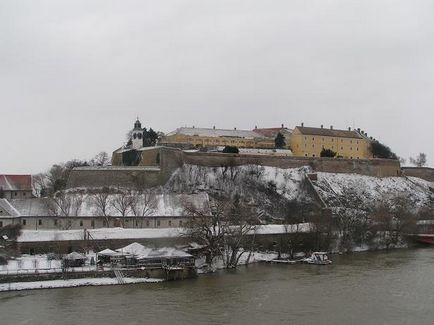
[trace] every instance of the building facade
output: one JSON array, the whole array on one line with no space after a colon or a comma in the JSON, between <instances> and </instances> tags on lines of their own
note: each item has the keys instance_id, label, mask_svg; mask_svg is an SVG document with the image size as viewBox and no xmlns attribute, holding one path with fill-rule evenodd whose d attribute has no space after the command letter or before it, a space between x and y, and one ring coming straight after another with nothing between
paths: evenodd
<instances>
[{"instance_id":1,"label":"building facade","mask_svg":"<svg viewBox=\"0 0 434 325\"><path fill-rule=\"evenodd\" d=\"M183 149L204 148L210 148L222 146L235 146L239 148L255 148L270 149L275 147L274 138L269 138L259 133L248 130L238 130L235 128L232 130L227 129L207 128L185 127L181 127L172 132L168 133L159 140L159 144L164 146L175 147Z\"/></svg>"},{"instance_id":2,"label":"building facade","mask_svg":"<svg viewBox=\"0 0 434 325\"><path fill-rule=\"evenodd\" d=\"M341 130L333 129L333 127L325 128L322 125L320 128L306 127L302 124L294 129L291 136L290 145L294 156L313 157L320 157L322 149L329 149L336 152L336 157L350 159L369 159L373 158L370 148L370 141L367 137L363 135L357 130L353 130L350 128L347 130Z\"/></svg>"},{"instance_id":3,"label":"building facade","mask_svg":"<svg viewBox=\"0 0 434 325\"><path fill-rule=\"evenodd\" d=\"M189 215L185 211L185 206L188 205L210 214L209 199L206 193L198 194L159 194L152 198L139 195L136 198L136 209L143 212L134 214L133 206L125 207L125 212L123 216L115 207L116 194L110 195L107 202L108 206L105 217L101 214L92 196L72 198L75 194L70 194L71 206L77 205L65 215L64 209L59 209L60 204L56 204L53 200L48 198L18 199L12 200L0 199L0 228L9 225L20 224L24 230L66 230L89 229L121 227L126 228L176 228L185 226L189 219Z\"/></svg>"},{"instance_id":4,"label":"building facade","mask_svg":"<svg viewBox=\"0 0 434 325\"><path fill-rule=\"evenodd\" d=\"M32 191L32 175L0 175L0 198L11 199L19 199L30 198L33 196Z\"/></svg>"}]
</instances>

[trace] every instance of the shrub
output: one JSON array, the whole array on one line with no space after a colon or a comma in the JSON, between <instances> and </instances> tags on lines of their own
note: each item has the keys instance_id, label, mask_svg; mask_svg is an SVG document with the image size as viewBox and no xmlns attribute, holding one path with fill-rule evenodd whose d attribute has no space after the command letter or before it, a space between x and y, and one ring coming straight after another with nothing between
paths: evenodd
<instances>
[{"instance_id":1,"label":"shrub","mask_svg":"<svg viewBox=\"0 0 434 325\"><path fill-rule=\"evenodd\" d=\"M238 154L239 152L239 151L238 147L234 146L225 146L224 150L223 148L223 153L231 153Z\"/></svg>"}]
</instances>

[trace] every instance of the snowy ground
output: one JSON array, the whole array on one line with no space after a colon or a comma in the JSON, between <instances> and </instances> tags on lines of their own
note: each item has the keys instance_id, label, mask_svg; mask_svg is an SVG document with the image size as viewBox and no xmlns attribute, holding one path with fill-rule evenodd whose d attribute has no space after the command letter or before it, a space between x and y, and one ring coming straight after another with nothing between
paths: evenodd
<instances>
[{"instance_id":1,"label":"snowy ground","mask_svg":"<svg viewBox=\"0 0 434 325\"><path fill-rule=\"evenodd\" d=\"M148 239L155 238L165 238L178 237L182 228L164 228L142 229L114 228L100 228L98 229L87 229L87 232L96 240L111 239L137 239L144 238ZM31 242L54 241L60 241L83 240L84 236L84 230L23 230L21 235L18 237L17 242Z\"/></svg>"},{"instance_id":2,"label":"snowy ground","mask_svg":"<svg viewBox=\"0 0 434 325\"><path fill-rule=\"evenodd\" d=\"M187 164L175 171L170 180L165 186L167 190L178 192L188 192L200 190L214 191L213 190L229 193L236 192L241 194L258 190L262 186L267 186L271 183L275 184L277 192L281 195L290 200L297 199L300 195L304 195L301 186L305 173L309 171L309 167L284 169L273 167L253 165L238 166L233 168L233 174L222 167L206 167ZM250 187L245 185L250 183Z\"/></svg>"},{"instance_id":3,"label":"snowy ground","mask_svg":"<svg viewBox=\"0 0 434 325\"><path fill-rule=\"evenodd\" d=\"M0 276L3 274L24 274L47 273L51 273L62 272L61 260L55 259L50 259L45 255L22 255L21 257L11 260L9 260L7 265L0 265ZM89 265L90 259L93 257L96 261L96 254L87 254L87 262L85 266L81 267L69 268L68 270L72 272L90 271L94 271L96 267L95 265Z\"/></svg>"},{"instance_id":4,"label":"snowy ground","mask_svg":"<svg viewBox=\"0 0 434 325\"><path fill-rule=\"evenodd\" d=\"M412 177L388 177L382 178L353 174L318 173L318 180L313 183L319 194L328 205L333 207L346 206L356 206L362 209L373 207L380 202L389 201L397 196L407 196L413 204L414 208L418 208L432 205L434 201L434 196L429 188L430 183L421 179Z\"/></svg>"},{"instance_id":5,"label":"snowy ground","mask_svg":"<svg viewBox=\"0 0 434 325\"><path fill-rule=\"evenodd\" d=\"M44 281L28 282L24 282L10 283L0 284L0 291L9 291L24 290L37 289L60 288L86 286L116 285L119 284L116 278L85 278L81 279L59 280ZM144 283L150 283L163 282L163 279L145 278L123 278L125 284Z\"/></svg>"},{"instance_id":6,"label":"snowy ground","mask_svg":"<svg viewBox=\"0 0 434 325\"><path fill-rule=\"evenodd\" d=\"M249 257L249 252L245 251L242 255L239 261L239 265L244 265L256 263L266 261L270 261L275 259L279 256L277 252L252 252ZM203 268L202 266L205 264L205 257L196 259L196 266L198 274L210 273L216 270L222 269L226 268L222 257L218 257L214 259L214 261L210 267Z\"/></svg>"},{"instance_id":7,"label":"snowy ground","mask_svg":"<svg viewBox=\"0 0 434 325\"><path fill-rule=\"evenodd\" d=\"M91 234L92 238L96 240L111 239L141 239L164 238L175 238L180 236L184 230L183 228L164 228L142 229L114 228L102 228L98 229L88 229L87 232ZM56 241L62 241L83 240L84 236L84 230L23 230L21 235L18 237L17 242L33 242ZM257 228L257 234L276 234L285 233L289 230L282 225L262 225ZM309 224L305 223L306 224L300 224L298 231L307 231L309 228Z\"/></svg>"}]
</instances>

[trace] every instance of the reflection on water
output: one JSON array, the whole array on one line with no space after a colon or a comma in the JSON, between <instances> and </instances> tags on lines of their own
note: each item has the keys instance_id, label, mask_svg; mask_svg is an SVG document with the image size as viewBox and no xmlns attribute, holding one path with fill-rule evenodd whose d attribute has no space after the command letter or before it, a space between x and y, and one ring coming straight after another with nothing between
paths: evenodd
<instances>
[{"instance_id":1,"label":"reflection on water","mask_svg":"<svg viewBox=\"0 0 434 325\"><path fill-rule=\"evenodd\" d=\"M168 283L105 287L92 287L0 293L0 324L160 324L289 324L434 324L434 249L423 249L333 256L334 265L326 266L304 265L273 265L257 264L234 271L222 271L216 274L202 276L196 279Z\"/></svg>"}]
</instances>

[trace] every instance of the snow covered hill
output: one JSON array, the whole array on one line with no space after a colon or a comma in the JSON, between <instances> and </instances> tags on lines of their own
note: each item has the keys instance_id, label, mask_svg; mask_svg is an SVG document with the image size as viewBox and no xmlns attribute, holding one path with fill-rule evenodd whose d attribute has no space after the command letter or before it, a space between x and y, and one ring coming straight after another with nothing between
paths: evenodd
<instances>
[{"instance_id":1,"label":"snow covered hill","mask_svg":"<svg viewBox=\"0 0 434 325\"><path fill-rule=\"evenodd\" d=\"M431 183L418 178L410 177L391 177L381 178L352 174L317 173L318 180L313 182L315 188L328 206L335 207L348 207L368 210L382 202L389 202L398 196L407 198L414 208L433 207L434 201L434 194L430 189Z\"/></svg>"},{"instance_id":2,"label":"snow covered hill","mask_svg":"<svg viewBox=\"0 0 434 325\"><path fill-rule=\"evenodd\" d=\"M211 194L224 193L228 195L237 194L257 201L258 205L272 205L283 204L287 201L312 202L316 200L309 189L310 183L306 181L306 175L312 171L309 167L286 169L253 165L233 167L207 167L192 165L184 165L175 172L166 186L166 190L178 192L188 192L205 191ZM317 180L312 182L314 189L329 207L346 207L367 210L374 208L377 204L386 200L391 200L398 196L407 196L415 208L428 207L433 207L434 197L432 190L432 183L413 177L388 177L382 178L353 174L324 173L320 172L317 176Z\"/></svg>"}]
</instances>

